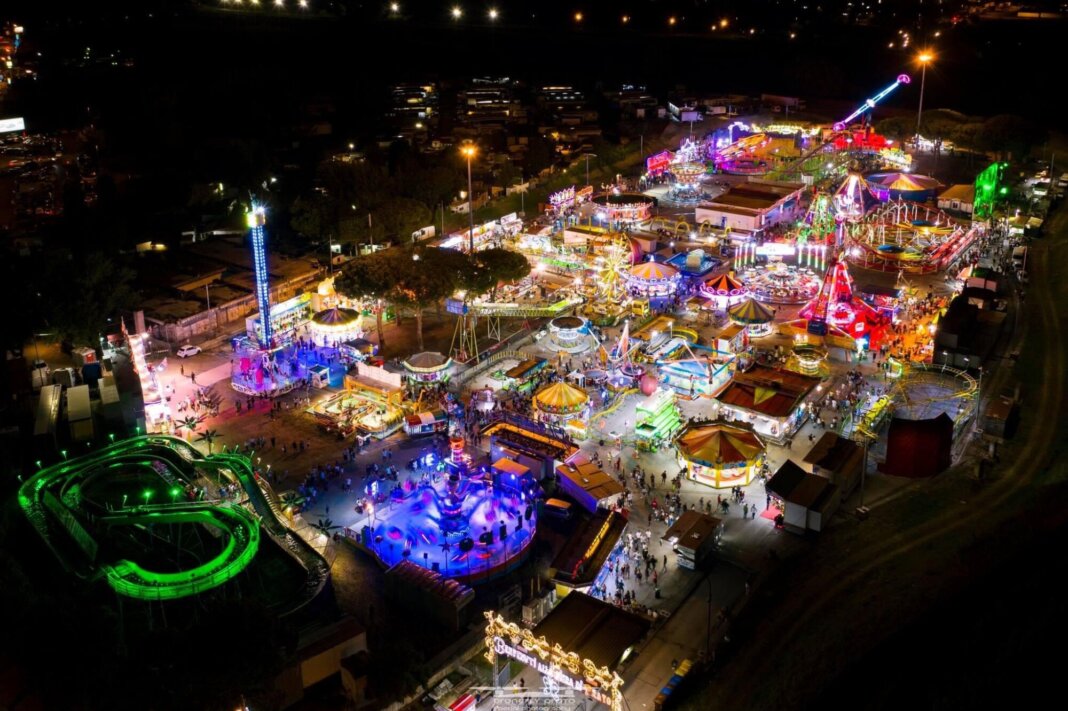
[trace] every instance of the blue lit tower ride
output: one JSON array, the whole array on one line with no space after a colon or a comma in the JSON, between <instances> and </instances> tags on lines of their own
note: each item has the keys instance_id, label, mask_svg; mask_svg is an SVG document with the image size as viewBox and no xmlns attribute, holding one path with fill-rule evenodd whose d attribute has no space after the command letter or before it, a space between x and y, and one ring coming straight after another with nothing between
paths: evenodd
<instances>
[{"instance_id":1,"label":"blue lit tower ride","mask_svg":"<svg viewBox=\"0 0 1068 711\"><path fill-rule=\"evenodd\" d=\"M250 230L251 241L253 253L256 294L260 317L261 330L260 335L260 344L262 348L269 349L273 346L273 335L270 314L270 292L265 249L265 212L263 207L254 203L246 216L247 224Z\"/></svg>"}]
</instances>

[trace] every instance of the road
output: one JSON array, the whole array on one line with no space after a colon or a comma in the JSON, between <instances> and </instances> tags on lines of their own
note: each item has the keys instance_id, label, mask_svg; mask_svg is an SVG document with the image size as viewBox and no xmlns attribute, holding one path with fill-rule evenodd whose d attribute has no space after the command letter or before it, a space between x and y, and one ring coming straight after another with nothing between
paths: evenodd
<instances>
[{"instance_id":1,"label":"road","mask_svg":"<svg viewBox=\"0 0 1068 711\"><path fill-rule=\"evenodd\" d=\"M733 657L717 670L706 688L689 701L689 708L806 708L843 670L943 597L952 595L995 561L995 554L1013 556L1012 542L1026 546L1026 539L1015 538L1032 526L1047 528L1063 525L1064 516L1032 518L1050 486L1064 480L1066 467L1058 450L1064 450L1065 382L1065 305L1068 301L1064 258L1068 243L1068 207L1063 205L1049 221L1049 236L1032 244L1031 289L1023 305L1016 341L1027 343L1014 374L1024 385L1025 399L1022 425L1015 439L1000 449L1001 466L994 470L993 481L980 485L969 476L975 464L967 456L955 469L917 487L877 511L870 521L845 524L829 531L806 554L787 562L760 586L752 605L735 624ZM1004 366L991 378L988 393L996 393L1012 376ZM972 562L976 548L992 552Z\"/></svg>"}]
</instances>

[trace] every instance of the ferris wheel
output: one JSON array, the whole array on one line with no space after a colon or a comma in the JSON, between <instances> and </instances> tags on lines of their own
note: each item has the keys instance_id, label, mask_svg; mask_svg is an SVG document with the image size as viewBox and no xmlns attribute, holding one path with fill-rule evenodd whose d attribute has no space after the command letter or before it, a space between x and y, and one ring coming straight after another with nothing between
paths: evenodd
<instances>
[{"instance_id":1,"label":"ferris wheel","mask_svg":"<svg viewBox=\"0 0 1068 711\"><path fill-rule=\"evenodd\" d=\"M632 262L632 249L629 236L622 232L615 232L605 237L597 251L594 261L598 282L598 295L608 300L616 300L625 294L627 271Z\"/></svg>"}]
</instances>

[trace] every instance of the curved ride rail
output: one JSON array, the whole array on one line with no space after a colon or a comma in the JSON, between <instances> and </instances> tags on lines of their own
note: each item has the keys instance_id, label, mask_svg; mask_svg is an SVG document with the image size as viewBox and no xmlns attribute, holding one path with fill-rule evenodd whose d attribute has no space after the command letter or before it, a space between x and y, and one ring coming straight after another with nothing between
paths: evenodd
<instances>
[{"instance_id":1,"label":"curved ride rail","mask_svg":"<svg viewBox=\"0 0 1068 711\"><path fill-rule=\"evenodd\" d=\"M87 455L43 469L19 488L19 503L41 537L67 569L86 578L103 575L111 587L124 596L148 600L175 599L201 593L225 583L247 568L259 549L262 526L285 550L295 557L308 576L301 601L288 614L314 598L328 579L326 563L312 547L289 530L273 497L256 476L247 458L236 454L217 454L206 457L180 438L162 435L145 435L117 442ZM222 534L222 551L191 568L173 572L158 572L126 558L113 561L99 559L100 546L95 537L113 527L143 527L171 523L206 525ZM211 470L217 483L236 482L246 491L248 508L235 502L174 500L168 503L125 507L116 509L108 504L84 499L83 483L100 481L111 472L129 472L131 466L147 466L170 488L194 485Z\"/></svg>"}]
</instances>

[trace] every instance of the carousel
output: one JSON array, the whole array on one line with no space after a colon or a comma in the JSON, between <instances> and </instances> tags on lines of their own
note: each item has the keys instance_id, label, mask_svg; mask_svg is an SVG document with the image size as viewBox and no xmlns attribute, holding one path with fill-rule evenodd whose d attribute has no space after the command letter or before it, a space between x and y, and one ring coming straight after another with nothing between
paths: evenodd
<instances>
[{"instance_id":1,"label":"carousel","mask_svg":"<svg viewBox=\"0 0 1068 711\"><path fill-rule=\"evenodd\" d=\"M577 436L584 437L589 418L589 397L584 390L568 383L561 381L544 387L535 394L532 400L535 417L539 422L560 426Z\"/></svg>"},{"instance_id":2,"label":"carousel","mask_svg":"<svg viewBox=\"0 0 1068 711\"><path fill-rule=\"evenodd\" d=\"M549 324L548 329L549 333L548 340L551 349L561 353L574 354L585 352L591 347L593 340L587 319L577 316L561 316L553 319Z\"/></svg>"},{"instance_id":3,"label":"carousel","mask_svg":"<svg viewBox=\"0 0 1068 711\"><path fill-rule=\"evenodd\" d=\"M716 308L725 308L740 302L748 296L749 291L746 286L729 274L722 274L705 282L701 288L701 294L711 301Z\"/></svg>"},{"instance_id":4,"label":"carousel","mask_svg":"<svg viewBox=\"0 0 1068 711\"><path fill-rule=\"evenodd\" d=\"M665 297L674 295L678 285L678 270L670 265L653 261L648 261L635 265L630 269L627 284L628 290L633 294L648 298L655 297Z\"/></svg>"},{"instance_id":5,"label":"carousel","mask_svg":"<svg viewBox=\"0 0 1068 711\"><path fill-rule=\"evenodd\" d=\"M674 181L668 191L666 199L674 204L696 204L706 197L701 186L701 178L706 174L706 168L704 164L695 162L681 162L670 165L669 172L674 176Z\"/></svg>"},{"instance_id":6,"label":"carousel","mask_svg":"<svg viewBox=\"0 0 1068 711\"><path fill-rule=\"evenodd\" d=\"M438 352L422 352L411 356L402 363L405 370L405 376L410 388L414 391L429 386L433 386L446 383L448 380L449 370L452 364L452 359Z\"/></svg>"},{"instance_id":7,"label":"carousel","mask_svg":"<svg viewBox=\"0 0 1068 711\"><path fill-rule=\"evenodd\" d=\"M611 192L594 196L591 201L595 206L595 215L597 220L615 228L625 225L631 225L645 222L649 220L652 213L652 209L656 204L656 199L640 193L627 193Z\"/></svg>"},{"instance_id":8,"label":"carousel","mask_svg":"<svg viewBox=\"0 0 1068 711\"><path fill-rule=\"evenodd\" d=\"M716 488L728 488L747 485L760 473L765 457L765 445L749 425L718 420L709 422L688 425L675 440L680 465L686 467L688 479Z\"/></svg>"},{"instance_id":9,"label":"carousel","mask_svg":"<svg viewBox=\"0 0 1068 711\"><path fill-rule=\"evenodd\" d=\"M755 299L750 298L728 309L728 316L732 322L746 328L747 333L750 338L757 338L771 334L775 315L772 311Z\"/></svg>"},{"instance_id":10,"label":"carousel","mask_svg":"<svg viewBox=\"0 0 1068 711\"><path fill-rule=\"evenodd\" d=\"M821 280L814 270L790 265L779 261L769 263L765 266L755 265L743 269L740 275L741 281L749 291L753 298L763 302L779 304L802 304L813 298L819 291Z\"/></svg>"},{"instance_id":11,"label":"carousel","mask_svg":"<svg viewBox=\"0 0 1068 711\"><path fill-rule=\"evenodd\" d=\"M357 310L335 306L317 313L312 316L308 324L308 330L311 338L316 346L325 347L337 347L342 343L362 338L364 334L361 326L362 316Z\"/></svg>"}]
</instances>

